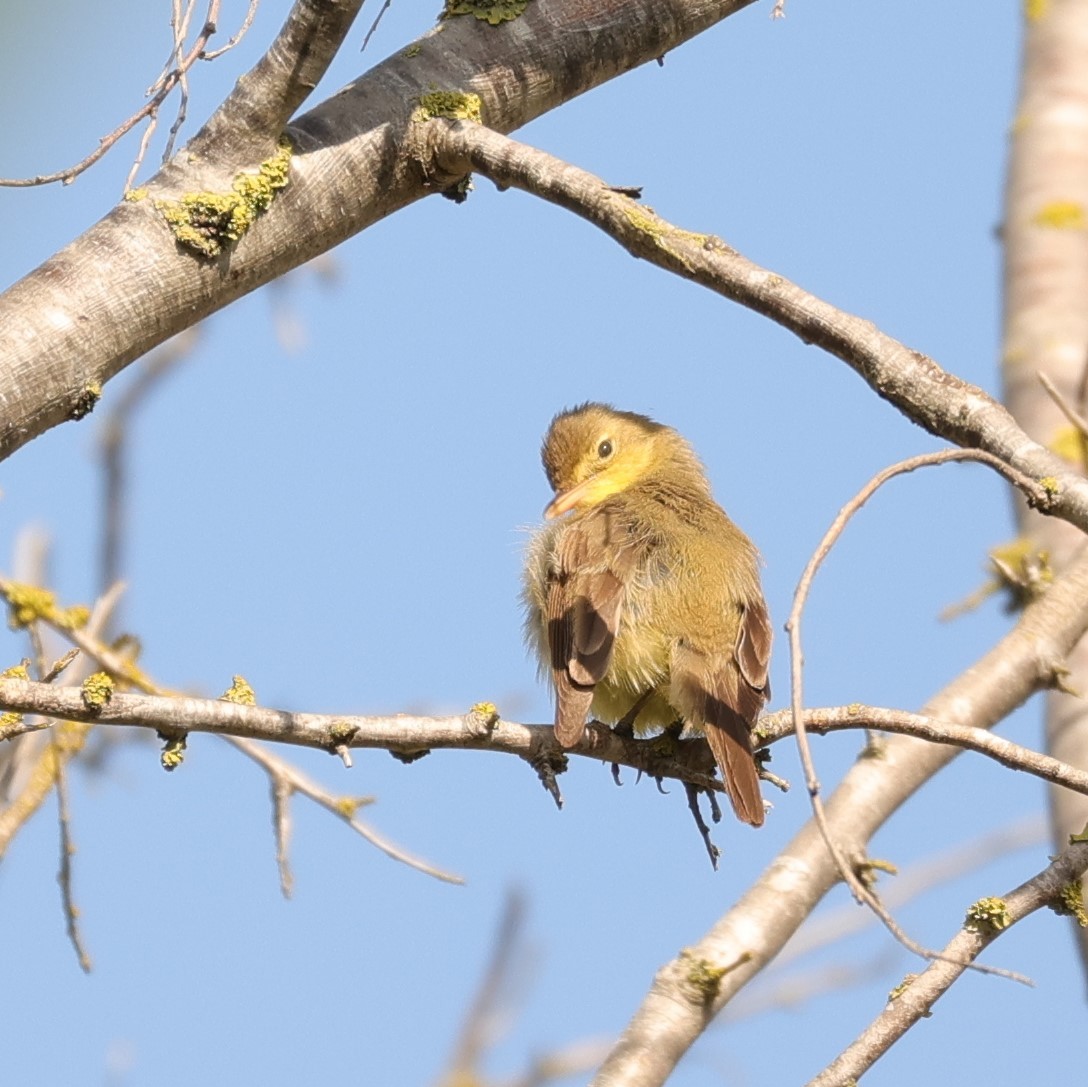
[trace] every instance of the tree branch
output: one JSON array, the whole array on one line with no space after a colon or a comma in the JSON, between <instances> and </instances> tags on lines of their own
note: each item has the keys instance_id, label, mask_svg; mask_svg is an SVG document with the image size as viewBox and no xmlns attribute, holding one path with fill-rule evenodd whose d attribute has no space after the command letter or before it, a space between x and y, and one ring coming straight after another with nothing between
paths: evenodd
<instances>
[{"instance_id":1,"label":"tree branch","mask_svg":"<svg viewBox=\"0 0 1088 1087\"><path fill-rule=\"evenodd\" d=\"M1088 481L1060 458L1027 437L1006 409L986 392L942 369L934 360L881 332L869 321L844 312L742 256L717 237L678 228L588 172L471 122L436 119L428 123L424 151L444 174L461 176L476 170L502 187L517 187L574 212L600 228L631 253L758 312L847 363L883 398L924 429L961 447L983 449L1020 474L1045 485L1048 496L1044 509L1088 532Z\"/></svg>"},{"instance_id":2,"label":"tree branch","mask_svg":"<svg viewBox=\"0 0 1088 1087\"><path fill-rule=\"evenodd\" d=\"M0 384L5 400L0 419L0 458L57 424L87 414L107 381L136 358L179 331L436 189L414 157L417 124L411 120L422 96L437 88L478 94L486 122L499 131L511 131L589 89L660 56L750 4L754 0L616 0L593 10L590 34L585 0L551 0L529 5L515 21L496 29L466 16L447 20L408 49L403 48L291 125L290 184L260 218L216 260L200 257L179 245L156 205L206 191L229 194L239 174L256 169L259 159L232 157L231 148L208 147L207 157L183 151L145 186L146 199L121 203L89 231L0 296ZM288 99L290 79L282 63L270 60ZM229 110L225 131L246 111L241 101Z\"/></svg>"},{"instance_id":3,"label":"tree branch","mask_svg":"<svg viewBox=\"0 0 1088 1087\"><path fill-rule=\"evenodd\" d=\"M4 678L0 680L0 710L99 725L140 727L159 732L198 732L306 747L337 754L339 748L388 750L395 753L416 754L437 749L478 750L515 755L531 763L548 753L553 745L553 727L493 719L475 709L464 715L433 717L406 715L380 716L324 715L241 705L221 700L153 694L115 693L102 709L88 709L80 688ZM1088 796L1088 773L976 727L901 710L854 704L848 706L806 709L802 716L807 729L820 734L833 731L875 729L983 754L1008 767ZM664 750L658 739L629 739L594 721L581 741L566 753L586 756L607 764L616 763L655 777L684 781L721 792L721 783L712 777L712 761L702 739L680 740L672 752ZM756 735L759 746L768 746L793 734L793 715L789 709L762 716ZM0 731L0 742L44 726L9 726Z\"/></svg>"},{"instance_id":4,"label":"tree branch","mask_svg":"<svg viewBox=\"0 0 1088 1087\"><path fill-rule=\"evenodd\" d=\"M1077 882L1088 868L1088 839L1072 842L1047 868L1000 899L985 900L992 920L983 921L971 915L961 930L947 945L944 958L931 964L924 972L896 991L885 1009L856 1040L823 1072L809 1082L808 1087L850 1087L912 1026L930 1013L932 1006L962 974L965 968L950 958L971 962L1003 932L1041 907L1059 903L1064 889Z\"/></svg>"},{"instance_id":5,"label":"tree branch","mask_svg":"<svg viewBox=\"0 0 1088 1087\"><path fill-rule=\"evenodd\" d=\"M594 1080L595 1087L646 1087L663 1084L683 1055L731 998L775 956L837 881L837 870L813 821L806 824L733 908L681 957L662 967L637 1012ZM931 700L924 711L930 717L980 728L992 726L1052 677L1055 665L1088 628L1088 553L1083 553L1046 595L1026 607L1015 626L994 648ZM858 759L828 800L828 824L848 857L864 860L870 837L917 789L955 757L956 750L897 735L886 742L880 759ZM713 987L694 988L692 984L693 965L707 964L699 976L717 978Z\"/></svg>"},{"instance_id":6,"label":"tree branch","mask_svg":"<svg viewBox=\"0 0 1088 1087\"><path fill-rule=\"evenodd\" d=\"M297 0L275 40L254 67L240 78L232 91L190 143L190 153L200 156L222 156L228 154L237 161L261 161L274 149L287 123L320 81L342 44L365 0Z\"/></svg>"}]
</instances>

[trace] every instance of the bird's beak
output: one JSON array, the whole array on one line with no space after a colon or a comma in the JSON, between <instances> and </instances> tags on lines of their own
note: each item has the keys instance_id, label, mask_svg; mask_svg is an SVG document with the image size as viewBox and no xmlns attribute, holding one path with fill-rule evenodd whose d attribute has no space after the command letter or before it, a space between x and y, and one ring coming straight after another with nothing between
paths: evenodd
<instances>
[{"instance_id":1,"label":"bird's beak","mask_svg":"<svg viewBox=\"0 0 1088 1087\"><path fill-rule=\"evenodd\" d=\"M581 503L589 490L592 479L588 479L565 491L559 493L546 508L543 515L545 519L550 520L562 515Z\"/></svg>"}]
</instances>

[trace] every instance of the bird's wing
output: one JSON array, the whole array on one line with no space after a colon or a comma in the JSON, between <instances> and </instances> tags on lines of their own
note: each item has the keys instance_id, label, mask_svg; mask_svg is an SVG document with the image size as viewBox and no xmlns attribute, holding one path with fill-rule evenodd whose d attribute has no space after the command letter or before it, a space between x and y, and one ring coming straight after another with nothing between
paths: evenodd
<instances>
[{"instance_id":1,"label":"bird's wing","mask_svg":"<svg viewBox=\"0 0 1088 1087\"><path fill-rule=\"evenodd\" d=\"M550 654L557 697L555 735L564 748L572 746L581 738L596 686L608 671L620 623L626 581L633 572L637 556L625 527L609 509L603 507L579 519L564 530L558 543L546 604L546 617Z\"/></svg>"},{"instance_id":2,"label":"bird's wing","mask_svg":"<svg viewBox=\"0 0 1088 1087\"><path fill-rule=\"evenodd\" d=\"M753 755L750 732L768 696L767 671L770 650L771 630L767 610L761 600L743 605L736 643L731 653L708 655L682 643L674 650L671 665L671 701L690 724L704 733L720 770L727 793L738 818L754 826L762 826L765 816L757 769Z\"/></svg>"},{"instance_id":3,"label":"bird's wing","mask_svg":"<svg viewBox=\"0 0 1088 1087\"><path fill-rule=\"evenodd\" d=\"M761 694L761 702L756 711L757 716L762 706L771 696L768 672L772 640L772 629L768 611L764 600L748 601L744 606L742 619L738 632L735 654L742 678L752 690Z\"/></svg>"}]
</instances>

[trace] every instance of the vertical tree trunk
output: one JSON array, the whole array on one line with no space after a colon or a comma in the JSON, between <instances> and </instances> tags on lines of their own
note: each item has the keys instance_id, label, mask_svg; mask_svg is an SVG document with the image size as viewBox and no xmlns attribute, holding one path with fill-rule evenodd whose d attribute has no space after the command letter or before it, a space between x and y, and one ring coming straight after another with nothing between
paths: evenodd
<instances>
[{"instance_id":1,"label":"vertical tree trunk","mask_svg":"<svg viewBox=\"0 0 1088 1087\"><path fill-rule=\"evenodd\" d=\"M1011 142L1003 233L1005 246L1003 371L1007 406L1029 434L1085 468L1088 437L1081 440L1043 387L1038 374L1048 376L1068 404L1084 414L1088 376L1088 0L1024 0L1025 30L1019 100L1010 133ZM1047 747L1055 757L1088 769L1088 699L1056 690L1046 698ZM1084 536L1069 526L1036 516L1018 505L1019 530L1060 569L1083 544ZM1052 786L1050 793L1052 831L1057 846L1088 823L1088 798ZM1083 641L1069 658L1069 689L1088 696L1088 644ZM1076 930L1082 960L1088 972L1088 931Z\"/></svg>"}]
</instances>

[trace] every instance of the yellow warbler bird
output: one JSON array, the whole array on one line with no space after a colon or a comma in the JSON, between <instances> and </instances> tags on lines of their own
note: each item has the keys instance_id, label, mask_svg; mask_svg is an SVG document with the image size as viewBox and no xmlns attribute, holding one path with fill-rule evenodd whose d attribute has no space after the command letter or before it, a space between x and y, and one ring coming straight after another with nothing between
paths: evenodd
<instances>
[{"instance_id":1,"label":"yellow warbler bird","mask_svg":"<svg viewBox=\"0 0 1088 1087\"><path fill-rule=\"evenodd\" d=\"M543 514L548 522L534 537L527 557L524 592L527 639L553 677L556 693L555 735L564 748L575 745L583 734L587 715L641 731L682 722L706 736L738 819L757 827L765 820L750 732L769 694L768 669L772 633L758 573L759 556L754 546L714 500L703 467L687 442L674 430L644 416L588 402L556 415L545 437L541 458L555 497Z\"/></svg>"}]
</instances>

